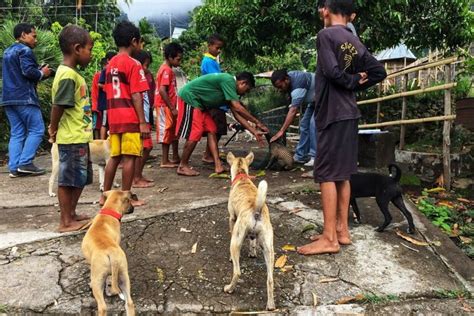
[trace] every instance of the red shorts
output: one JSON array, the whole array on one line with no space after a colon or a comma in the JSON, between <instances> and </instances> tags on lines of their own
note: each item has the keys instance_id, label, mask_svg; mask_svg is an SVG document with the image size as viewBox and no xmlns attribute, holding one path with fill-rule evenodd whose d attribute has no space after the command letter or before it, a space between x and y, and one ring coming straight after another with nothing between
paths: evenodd
<instances>
[{"instance_id":1,"label":"red shorts","mask_svg":"<svg viewBox=\"0 0 474 316\"><path fill-rule=\"evenodd\" d=\"M157 142L163 144L170 144L177 139L176 134L176 118L172 114L171 110L167 107L156 106L157 118L156 126L157 132Z\"/></svg>"},{"instance_id":2,"label":"red shorts","mask_svg":"<svg viewBox=\"0 0 474 316\"><path fill-rule=\"evenodd\" d=\"M148 137L144 138L143 139L143 148L146 149L152 149L153 147L153 143L151 135L151 132ZM151 126L148 122L147 125L150 131L151 131Z\"/></svg>"},{"instance_id":3,"label":"red shorts","mask_svg":"<svg viewBox=\"0 0 474 316\"><path fill-rule=\"evenodd\" d=\"M194 141L199 141L204 133L216 133L217 129L216 125L209 112L200 110L189 105L185 103L182 99L178 97L178 117L176 133L179 138L183 138L187 140Z\"/></svg>"}]
</instances>

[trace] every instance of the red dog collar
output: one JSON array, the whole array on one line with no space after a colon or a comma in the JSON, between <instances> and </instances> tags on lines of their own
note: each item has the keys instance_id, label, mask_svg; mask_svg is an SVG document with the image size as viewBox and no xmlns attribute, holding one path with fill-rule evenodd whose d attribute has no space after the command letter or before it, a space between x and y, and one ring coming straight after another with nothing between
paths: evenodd
<instances>
[{"instance_id":1,"label":"red dog collar","mask_svg":"<svg viewBox=\"0 0 474 316\"><path fill-rule=\"evenodd\" d=\"M249 179L251 180L250 176L244 173L239 173L241 174L237 174L234 180L233 180L231 185L233 186L240 180L245 179Z\"/></svg>"},{"instance_id":2,"label":"red dog collar","mask_svg":"<svg viewBox=\"0 0 474 316\"><path fill-rule=\"evenodd\" d=\"M101 209L99 213L99 214L103 215L107 215L111 216L115 218L119 221L121 221L122 215L119 213L111 209Z\"/></svg>"}]
</instances>

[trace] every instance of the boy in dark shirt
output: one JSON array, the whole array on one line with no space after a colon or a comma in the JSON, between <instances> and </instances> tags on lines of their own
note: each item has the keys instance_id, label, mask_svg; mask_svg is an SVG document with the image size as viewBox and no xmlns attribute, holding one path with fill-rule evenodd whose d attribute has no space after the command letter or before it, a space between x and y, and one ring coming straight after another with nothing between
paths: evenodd
<instances>
[{"instance_id":1,"label":"boy in dark shirt","mask_svg":"<svg viewBox=\"0 0 474 316\"><path fill-rule=\"evenodd\" d=\"M350 192L350 175L357 172L357 147L358 121L360 113L356 103L355 91L364 89L381 81L386 77L385 69L367 50L357 37L353 35L347 25L354 10L352 0L326 0L324 8L320 11L326 28L318 32L317 43L318 57L316 75L316 91L315 95L317 136L317 153L314 168L314 174L315 182L320 183L324 218L324 229L322 235L312 237L313 242L298 248L298 253L306 255L329 253L337 253L342 245L352 244L348 227L348 215Z\"/></svg>"}]
</instances>

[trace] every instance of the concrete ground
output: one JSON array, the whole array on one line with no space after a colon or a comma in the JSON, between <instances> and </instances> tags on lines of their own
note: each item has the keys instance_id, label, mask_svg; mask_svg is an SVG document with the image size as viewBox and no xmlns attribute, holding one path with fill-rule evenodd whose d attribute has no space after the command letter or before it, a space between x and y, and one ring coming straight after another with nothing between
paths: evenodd
<instances>
[{"instance_id":1,"label":"concrete ground","mask_svg":"<svg viewBox=\"0 0 474 316\"><path fill-rule=\"evenodd\" d=\"M418 246L396 236L395 229L405 230L407 225L397 209L392 209L393 223L383 234L373 230L383 219L373 199L362 199L359 204L363 217L363 224L351 226L354 245L343 247L339 254L305 257L283 249L284 245L303 245L311 234L321 231L323 221L318 187L310 180L301 178L301 169L288 172L268 172L264 178L269 182L268 201L274 229L276 258L287 254L287 270L274 269L276 305L280 314L310 315L345 314L472 314L474 302L468 298L472 292L474 269L471 261L449 239L417 212L408 200L407 205L413 214L418 231L414 238L428 242L430 246ZM213 169L200 163L201 145L195 152L192 163L201 170L202 175L194 178L179 177L172 169L159 169L157 161L147 164L145 174L155 180L155 188L135 190L148 204L122 220L122 246L127 255L132 286L132 293L138 313L232 313L264 310L266 299L266 271L261 253L257 259L247 258L247 247L243 248L241 259L242 276L234 293L230 295L223 292L223 286L230 281L232 266L228 260L229 241L226 204L230 185L229 180L208 178ZM0 178L0 298L0 312L17 313L35 312L53 314L88 313L97 309L89 287L89 268L79 250L84 233L60 234L56 232L59 218L57 199L49 197L47 191L49 174L37 177L9 179L4 166ZM92 216L98 212L98 186L96 182L84 190L78 211ZM241 155L251 149L261 158L265 150L254 147L256 143L233 142L225 149ZM124 304L117 296L106 299L109 309L115 312L124 311ZM47 168L51 158L46 154L37 158L37 164ZM196 243L196 253L190 251ZM157 148L153 153L160 155Z\"/></svg>"}]
</instances>

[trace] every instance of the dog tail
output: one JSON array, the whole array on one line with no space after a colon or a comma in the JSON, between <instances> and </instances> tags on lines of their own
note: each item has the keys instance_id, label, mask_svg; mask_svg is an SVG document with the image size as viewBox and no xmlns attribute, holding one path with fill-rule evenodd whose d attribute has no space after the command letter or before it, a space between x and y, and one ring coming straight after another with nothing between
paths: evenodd
<instances>
[{"instance_id":1,"label":"dog tail","mask_svg":"<svg viewBox=\"0 0 474 316\"><path fill-rule=\"evenodd\" d=\"M395 182L399 182L402 174L401 170L398 166L394 164L390 164L388 167L390 175L390 177L392 177ZM393 169L395 169L395 172L393 172Z\"/></svg>"},{"instance_id":2,"label":"dog tail","mask_svg":"<svg viewBox=\"0 0 474 316\"><path fill-rule=\"evenodd\" d=\"M260 216L261 212L266 200L267 190L268 185L266 181L264 180L262 180L259 184L258 186L256 199L255 210L255 214L259 216Z\"/></svg>"}]
</instances>

